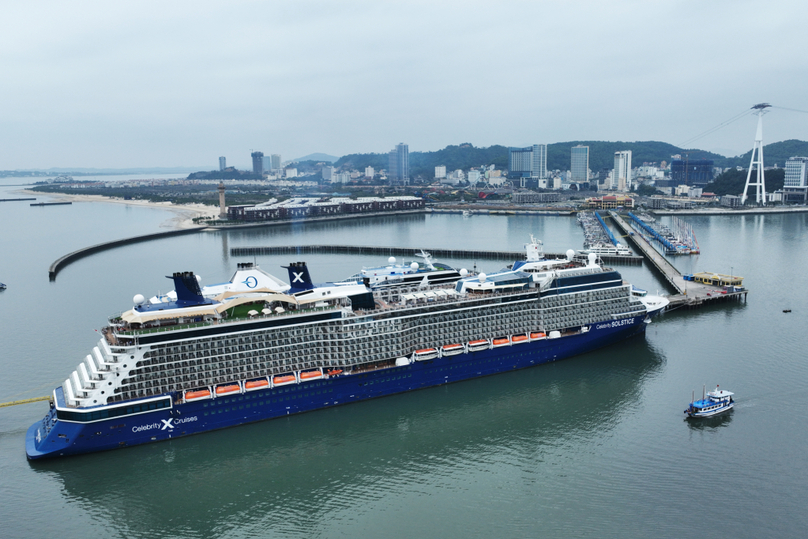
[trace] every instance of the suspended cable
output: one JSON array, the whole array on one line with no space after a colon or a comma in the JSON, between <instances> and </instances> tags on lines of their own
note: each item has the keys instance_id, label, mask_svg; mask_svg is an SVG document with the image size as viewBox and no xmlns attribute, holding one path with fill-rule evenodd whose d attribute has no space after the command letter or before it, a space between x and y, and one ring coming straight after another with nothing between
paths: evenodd
<instances>
[{"instance_id":1,"label":"suspended cable","mask_svg":"<svg viewBox=\"0 0 808 539\"><path fill-rule=\"evenodd\" d=\"M774 106L771 107L773 108L790 111L804 113L808 114L808 111L784 107Z\"/></svg>"},{"instance_id":2,"label":"suspended cable","mask_svg":"<svg viewBox=\"0 0 808 539\"><path fill-rule=\"evenodd\" d=\"M745 116L749 113L749 109L746 109L737 115L698 135L689 139L678 145L679 147L684 149L686 145L687 145L722 128L727 126Z\"/></svg>"}]
</instances>

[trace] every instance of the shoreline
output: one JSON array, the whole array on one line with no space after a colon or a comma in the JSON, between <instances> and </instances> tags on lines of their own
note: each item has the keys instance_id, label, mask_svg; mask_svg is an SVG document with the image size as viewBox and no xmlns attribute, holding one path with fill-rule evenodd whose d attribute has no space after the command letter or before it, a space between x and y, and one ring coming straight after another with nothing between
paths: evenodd
<instances>
[{"instance_id":1,"label":"shoreline","mask_svg":"<svg viewBox=\"0 0 808 539\"><path fill-rule=\"evenodd\" d=\"M52 193L47 193L43 196L53 197L57 201L83 202L96 203L112 203L166 210L175 215L159 224L159 228L180 229L200 228L207 225L198 225L193 222L193 218L202 217L217 219L219 212L218 207L201 204L187 204L177 205L170 202L154 202L139 200L125 200L121 198L101 195L91 195ZM44 193L23 189L15 192L17 193L41 197Z\"/></svg>"},{"instance_id":2,"label":"shoreline","mask_svg":"<svg viewBox=\"0 0 808 539\"><path fill-rule=\"evenodd\" d=\"M647 210L650 214L666 216L687 215L755 215L797 213L804 213L808 212L808 206L772 206L768 207L743 209L733 209L729 208L725 209L720 208L700 209L681 209L673 210L651 209Z\"/></svg>"}]
</instances>

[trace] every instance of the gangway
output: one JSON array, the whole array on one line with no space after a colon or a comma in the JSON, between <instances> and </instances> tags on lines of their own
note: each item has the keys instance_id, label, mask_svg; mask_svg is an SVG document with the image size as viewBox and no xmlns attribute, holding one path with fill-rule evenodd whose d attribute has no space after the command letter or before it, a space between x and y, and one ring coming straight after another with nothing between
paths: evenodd
<instances>
[{"instance_id":1,"label":"gangway","mask_svg":"<svg viewBox=\"0 0 808 539\"><path fill-rule=\"evenodd\" d=\"M603 219L598 212L595 212L595 216L600 223L613 245L617 246L621 246L617 239L615 237L612 232L607 226Z\"/></svg>"}]
</instances>

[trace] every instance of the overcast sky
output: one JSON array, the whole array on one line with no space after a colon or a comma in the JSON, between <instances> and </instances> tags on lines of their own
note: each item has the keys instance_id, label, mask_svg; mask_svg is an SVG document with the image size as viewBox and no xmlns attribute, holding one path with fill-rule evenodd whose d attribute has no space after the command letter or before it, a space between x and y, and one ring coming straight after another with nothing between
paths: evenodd
<instances>
[{"instance_id":1,"label":"overcast sky","mask_svg":"<svg viewBox=\"0 0 808 539\"><path fill-rule=\"evenodd\" d=\"M514 1L448 2L263 1L11 2L2 2L0 42L0 168L198 166L216 168L220 154L235 166L248 167L250 150L281 154L284 160L319 151L334 155L388 151L402 141L413 151L431 151L458 143L519 145L577 140L657 140L679 145L765 101L777 107L764 117L764 143L795 138L808 141L808 114L783 109L808 110L808 3L804 1ZM753 147L756 118L750 114L688 145L729 155L741 154Z\"/></svg>"}]
</instances>

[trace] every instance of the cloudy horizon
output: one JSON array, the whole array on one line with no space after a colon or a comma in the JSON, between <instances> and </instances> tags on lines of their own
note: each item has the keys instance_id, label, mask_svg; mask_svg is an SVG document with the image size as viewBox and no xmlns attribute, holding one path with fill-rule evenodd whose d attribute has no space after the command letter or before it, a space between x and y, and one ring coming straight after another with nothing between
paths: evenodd
<instances>
[{"instance_id":1,"label":"cloudy horizon","mask_svg":"<svg viewBox=\"0 0 808 539\"><path fill-rule=\"evenodd\" d=\"M389 5L377 2L208 2L68 3L38 1L6 5L0 55L5 69L0 91L3 104L0 170L62 167L119 168L217 165L219 156L227 156L228 164L247 169L251 149L292 159L310 154L382 153L405 141L412 151L435 151L452 144L519 146L577 140L636 141L654 140L736 156L752 149L757 121L749 107L763 101L774 106L764 119L764 144L790 139L808 140L806 37L803 27L808 11L806 3L730 1L618 2L408 2Z\"/></svg>"}]
</instances>

